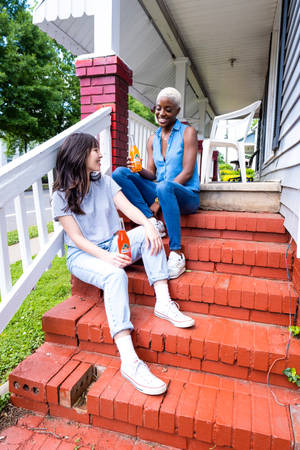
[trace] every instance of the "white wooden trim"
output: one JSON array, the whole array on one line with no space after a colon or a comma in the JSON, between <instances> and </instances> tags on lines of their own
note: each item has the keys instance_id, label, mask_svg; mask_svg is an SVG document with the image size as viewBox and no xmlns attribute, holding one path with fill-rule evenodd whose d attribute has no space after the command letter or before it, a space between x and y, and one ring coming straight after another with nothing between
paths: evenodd
<instances>
[{"instance_id":1,"label":"white wooden trim","mask_svg":"<svg viewBox=\"0 0 300 450\"><path fill-rule=\"evenodd\" d=\"M10 266L8 249L6 221L4 208L0 208L0 285L1 301L2 303L12 286L10 270Z\"/></svg>"},{"instance_id":2,"label":"white wooden trim","mask_svg":"<svg viewBox=\"0 0 300 450\"><path fill-rule=\"evenodd\" d=\"M36 218L38 230L38 234L41 248L46 244L48 240L48 236L46 218L45 209L43 203L43 191L41 177L35 182L34 182L32 186L33 190L33 196L36 214Z\"/></svg>"},{"instance_id":3,"label":"white wooden trim","mask_svg":"<svg viewBox=\"0 0 300 450\"><path fill-rule=\"evenodd\" d=\"M15 205L16 219L18 233L20 250L22 263L23 271L30 265L32 261L32 257L29 239L28 227L27 220L27 216L25 208L23 206L25 202L25 197L23 192L16 197L14 201Z\"/></svg>"},{"instance_id":4,"label":"white wooden trim","mask_svg":"<svg viewBox=\"0 0 300 450\"><path fill-rule=\"evenodd\" d=\"M64 252L63 237L63 230L61 226L55 226L55 231L48 242L47 226L43 200L43 194L41 178L47 172L49 177L50 192L52 192L53 172L57 151L65 138L72 133L78 131L91 133L95 136L100 132L103 137L102 149L107 163L105 169L106 173L111 173L111 136L110 132L111 116L111 108L103 108L26 154L11 163L0 169L0 286L1 292L0 315L0 332L2 331L41 276L48 267L56 254ZM5 204L15 197L16 209L23 264L23 274L14 286L12 286L10 271L10 265L7 238L7 230L4 209ZM21 211L24 201L24 190L32 184L41 249L35 259L31 260L31 254L28 248L28 241L25 211Z\"/></svg>"},{"instance_id":5,"label":"white wooden trim","mask_svg":"<svg viewBox=\"0 0 300 450\"><path fill-rule=\"evenodd\" d=\"M99 137L101 153L103 156L101 162L101 172L104 174L110 175L111 177L112 171L112 163L111 142L111 133L109 128L106 128L99 133Z\"/></svg>"},{"instance_id":6,"label":"white wooden trim","mask_svg":"<svg viewBox=\"0 0 300 450\"><path fill-rule=\"evenodd\" d=\"M92 134L96 136L101 131L110 126L111 120L110 116L111 108L102 108L44 143L38 146L26 154L21 156L10 163L0 168L0 209L10 200L16 197L19 193L24 191L35 182L37 178L37 173L41 176L53 169L55 165L57 151L65 138L73 132L80 131Z\"/></svg>"},{"instance_id":7,"label":"white wooden trim","mask_svg":"<svg viewBox=\"0 0 300 450\"><path fill-rule=\"evenodd\" d=\"M272 33L271 54L270 60L269 77L268 88L267 111L266 124L265 147L265 162L269 161L273 153L272 147L275 118L276 103L277 81L278 64L279 54L280 28L281 16L282 4L282 0L278 0L277 6Z\"/></svg>"},{"instance_id":8,"label":"white wooden trim","mask_svg":"<svg viewBox=\"0 0 300 450\"><path fill-rule=\"evenodd\" d=\"M199 116L200 114L199 123L199 127L198 132L200 136L198 136L198 139L204 139L206 136L205 130L206 126L205 120L206 116L207 104L208 104L208 100L206 97L202 99L199 99Z\"/></svg>"},{"instance_id":9,"label":"white wooden trim","mask_svg":"<svg viewBox=\"0 0 300 450\"><path fill-rule=\"evenodd\" d=\"M109 55L120 54L120 0L102 0L95 2L94 29L94 53L97 53L102 56L105 55Z\"/></svg>"},{"instance_id":10,"label":"white wooden trim","mask_svg":"<svg viewBox=\"0 0 300 450\"><path fill-rule=\"evenodd\" d=\"M37 255L30 266L26 269L10 291L2 300L0 304L0 333L1 333L15 313L16 313L23 301L38 281L45 270L51 263L56 254L63 245L63 230L62 227L55 231L50 240Z\"/></svg>"},{"instance_id":11,"label":"white wooden trim","mask_svg":"<svg viewBox=\"0 0 300 450\"><path fill-rule=\"evenodd\" d=\"M174 60L175 68L175 87L181 94L181 108L178 115L179 121L186 117L186 102L187 80L187 70L191 63L189 58L185 57L179 57Z\"/></svg>"}]
</instances>

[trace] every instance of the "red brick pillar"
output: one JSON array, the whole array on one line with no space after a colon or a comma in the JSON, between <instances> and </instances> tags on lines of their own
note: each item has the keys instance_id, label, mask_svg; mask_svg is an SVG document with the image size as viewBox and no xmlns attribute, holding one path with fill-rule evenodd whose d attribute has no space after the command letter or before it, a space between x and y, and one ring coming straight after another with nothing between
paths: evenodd
<instances>
[{"instance_id":1,"label":"red brick pillar","mask_svg":"<svg viewBox=\"0 0 300 450\"><path fill-rule=\"evenodd\" d=\"M112 158L113 170L119 166L126 165L128 149L128 88L132 83L132 72L128 67L118 56L97 57L90 59L76 61L76 75L80 78L81 94L81 117L82 119L102 107L109 106L112 108L112 123L111 127L112 145Z\"/></svg>"}]
</instances>

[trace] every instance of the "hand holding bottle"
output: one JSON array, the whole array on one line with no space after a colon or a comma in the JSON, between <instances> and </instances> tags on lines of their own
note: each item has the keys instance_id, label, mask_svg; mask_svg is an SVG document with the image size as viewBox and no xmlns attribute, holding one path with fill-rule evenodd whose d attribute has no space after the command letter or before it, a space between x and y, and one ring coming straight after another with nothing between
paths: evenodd
<instances>
[{"instance_id":1,"label":"hand holding bottle","mask_svg":"<svg viewBox=\"0 0 300 450\"><path fill-rule=\"evenodd\" d=\"M131 171L137 173L135 172L140 172L142 169L142 162L139 151L137 147L134 143L133 137L131 135L129 136L130 140L130 146L128 159L127 164Z\"/></svg>"},{"instance_id":2,"label":"hand holding bottle","mask_svg":"<svg viewBox=\"0 0 300 450\"><path fill-rule=\"evenodd\" d=\"M121 227L118 233L118 244L119 254L124 255L125 255L131 259L131 251L130 242L127 234L125 229L124 222L122 218L120 218L120 227Z\"/></svg>"},{"instance_id":3,"label":"hand holding bottle","mask_svg":"<svg viewBox=\"0 0 300 450\"><path fill-rule=\"evenodd\" d=\"M127 256L126 254L122 254L117 252L106 252L108 253L105 258L106 261L115 266L120 268L124 268L131 264L132 262L131 257Z\"/></svg>"}]
</instances>

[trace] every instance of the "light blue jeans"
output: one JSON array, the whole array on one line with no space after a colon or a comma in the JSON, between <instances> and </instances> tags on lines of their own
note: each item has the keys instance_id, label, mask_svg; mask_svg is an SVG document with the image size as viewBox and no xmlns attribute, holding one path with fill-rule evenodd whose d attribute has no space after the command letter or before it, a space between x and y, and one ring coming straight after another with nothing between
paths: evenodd
<instances>
[{"instance_id":1,"label":"light blue jeans","mask_svg":"<svg viewBox=\"0 0 300 450\"><path fill-rule=\"evenodd\" d=\"M120 331L128 329L132 330L133 326L130 320L130 314L128 290L128 278L125 270L117 267L111 264L93 256L75 247L68 247L67 252L67 267L72 274L82 281L104 290L104 301L107 318L112 337ZM128 232L128 236L131 244L132 261L134 262L142 257L144 265L150 285L157 281L169 278L166 256L164 249L157 255L151 255L150 249L146 247L144 226L140 226ZM118 237L116 235L109 240L100 244L99 247L111 252L118 252Z\"/></svg>"}]
</instances>

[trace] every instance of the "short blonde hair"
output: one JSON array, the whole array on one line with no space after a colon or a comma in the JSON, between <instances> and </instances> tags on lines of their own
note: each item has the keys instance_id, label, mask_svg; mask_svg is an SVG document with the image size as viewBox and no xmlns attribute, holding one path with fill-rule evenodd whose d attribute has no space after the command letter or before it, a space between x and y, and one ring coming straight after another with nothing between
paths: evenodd
<instances>
[{"instance_id":1,"label":"short blonde hair","mask_svg":"<svg viewBox=\"0 0 300 450\"><path fill-rule=\"evenodd\" d=\"M159 92L159 93L156 100L156 103L158 103L159 99L163 97L166 97L173 101L178 107L181 107L181 96L180 92L176 89L172 87L167 87L163 89Z\"/></svg>"}]
</instances>

